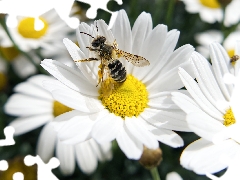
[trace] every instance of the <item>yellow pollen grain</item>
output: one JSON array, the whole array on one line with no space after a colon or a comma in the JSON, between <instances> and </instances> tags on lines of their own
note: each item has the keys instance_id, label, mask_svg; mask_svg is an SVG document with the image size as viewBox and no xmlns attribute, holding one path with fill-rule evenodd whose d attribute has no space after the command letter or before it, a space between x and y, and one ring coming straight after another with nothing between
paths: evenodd
<instances>
[{"instance_id":1,"label":"yellow pollen grain","mask_svg":"<svg viewBox=\"0 0 240 180\"><path fill-rule=\"evenodd\" d=\"M4 89L6 87L7 81L6 75L0 72L0 91Z\"/></svg>"},{"instance_id":2,"label":"yellow pollen grain","mask_svg":"<svg viewBox=\"0 0 240 180\"><path fill-rule=\"evenodd\" d=\"M235 123L236 121L233 113L231 108L227 110L223 117L224 118L224 122L222 123L226 126L229 126Z\"/></svg>"},{"instance_id":3,"label":"yellow pollen grain","mask_svg":"<svg viewBox=\"0 0 240 180\"><path fill-rule=\"evenodd\" d=\"M39 39L40 38L45 35L48 29L48 24L43 18L39 18L43 23L44 25L42 29L40 30L35 30L34 27L34 23L35 19L30 17L26 18L25 18L20 21L18 25L18 30L19 34L20 34L25 38Z\"/></svg>"},{"instance_id":4,"label":"yellow pollen grain","mask_svg":"<svg viewBox=\"0 0 240 180\"><path fill-rule=\"evenodd\" d=\"M113 79L108 79L102 83L99 92L100 95L99 98L102 102L103 105L112 113L123 118L123 120L126 116L129 117L136 116L136 117L147 107L148 99L148 92L145 85L140 81L133 76L132 75L128 75L126 79L123 83L118 83L112 80ZM109 91L108 87L110 87L111 92L110 95L106 96L106 91Z\"/></svg>"},{"instance_id":5,"label":"yellow pollen grain","mask_svg":"<svg viewBox=\"0 0 240 180\"><path fill-rule=\"evenodd\" d=\"M16 48L12 47L1 47L0 45L0 52L1 54L6 60L10 62L16 58L19 54L19 52Z\"/></svg>"},{"instance_id":6,"label":"yellow pollen grain","mask_svg":"<svg viewBox=\"0 0 240 180\"><path fill-rule=\"evenodd\" d=\"M220 8L220 4L219 4L218 0L200 0L200 3L206 7L214 9L219 8Z\"/></svg>"},{"instance_id":7,"label":"yellow pollen grain","mask_svg":"<svg viewBox=\"0 0 240 180\"><path fill-rule=\"evenodd\" d=\"M66 106L57 101L54 101L53 106L53 113L54 117L56 117L62 114L73 110L73 109Z\"/></svg>"}]
</instances>

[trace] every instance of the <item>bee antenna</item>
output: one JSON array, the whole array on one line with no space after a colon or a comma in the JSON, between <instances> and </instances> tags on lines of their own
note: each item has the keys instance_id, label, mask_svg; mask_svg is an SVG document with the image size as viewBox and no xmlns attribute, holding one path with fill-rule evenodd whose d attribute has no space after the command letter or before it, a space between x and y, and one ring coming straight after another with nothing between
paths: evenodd
<instances>
[{"instance_id":1,"label":"bee antenna","mask_svg":"<svg viewBox=\"0 0 240 180\"><path fill-rule=\"evenodd\" d=\"M94 37L93 36L89 34L84 32L79 32L85 34L93 38L94 40Z\"/></svg>"}]
</instances>

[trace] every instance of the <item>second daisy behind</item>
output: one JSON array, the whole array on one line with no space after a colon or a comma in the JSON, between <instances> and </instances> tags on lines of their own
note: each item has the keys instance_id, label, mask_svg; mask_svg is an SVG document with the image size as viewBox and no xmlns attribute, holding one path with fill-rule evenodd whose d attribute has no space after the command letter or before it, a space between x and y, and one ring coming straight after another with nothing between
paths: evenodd
<instances>
[{"instance_id":1,"label":"second daisy behind","mask_svg":"<svg viewBox=\"0 0 240 180\"><path fill-rule=\"evenodd\" d=\"M68 39L64 39L64 43L68 50L74 61L91 58L97 58L89 62L76 62L80 71L77 71L56 61L48 59L42 61L41 66L64 84L53 82L45 82L44 86L51 91L55 99L69 107L78 110L78 114L70 112L58 117L55 121L55 128L58 132L58 138L65 143L75 144L86 140L92 137L99 143L111 142L116 139L120 148L129 159L140 159L144 146L150 149L157 149L159 145L158 141L173 147L178 147L183 146L183 141L179 135L171 130L184 131L190 131L185 121L185 114L171 101L171 92L179 90L183 85L178 75L178 67L183 67L190 70L190 63L189 58L194 50L192 46L188 45L183 46L174 51L180 33L176 30L167 31L166 25L158 25L152 30L152 20L150 15L146 13L142 13L137 19L132 29L125 11L120 10L111 30L109 30L107 24L102 20L96 21L95 25L90 26L81 22L77 31L78 42L80 48ZM92 45L93 38L99 36L97 35L106 37L106 43L113 45L115 39L119 49L134 54L141 56L149 60L150 65L145 67L136 67L122 58L119 58L126 70L127 74L126 79L123 83L111 82L105 80L101 85L96 87L99 78L98 69L100 64L99 57L96 52L90 51L88 47ZM109 84L115 84L113 89L109 95L105 96L104 93Z\"/></svg>"}]
</instances>

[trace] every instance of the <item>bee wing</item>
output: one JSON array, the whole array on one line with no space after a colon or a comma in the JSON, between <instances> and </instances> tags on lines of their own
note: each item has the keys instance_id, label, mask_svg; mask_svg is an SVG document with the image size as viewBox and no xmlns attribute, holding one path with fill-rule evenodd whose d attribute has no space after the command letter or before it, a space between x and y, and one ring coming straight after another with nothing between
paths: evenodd
<instances>
[{"instance_id":1,"label":"bee wing","mask_svg":"<svg viewBox=\"0 0 240 180\"><path fill-rule=\"evenodd\" d=\"M127 61L131 63L135 66L140 67L150 65L150 62L148 60L141 56L132 54L124 51L122 50L116 49L118 50L116 50L118 54L122 57L124 57Z\"/></svg>"}]
</instances>

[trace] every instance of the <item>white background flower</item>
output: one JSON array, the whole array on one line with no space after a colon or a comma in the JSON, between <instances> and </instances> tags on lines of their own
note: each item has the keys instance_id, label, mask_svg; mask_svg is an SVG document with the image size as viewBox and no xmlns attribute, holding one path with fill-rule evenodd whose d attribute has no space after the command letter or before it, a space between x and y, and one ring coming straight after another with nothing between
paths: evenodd
<instances>
[{"instance_id":1,"label":"white background flower","mask_svg":"<svg viewBox=\"0 0 240 180\"><path fill-rule=\"evenodd\" d=\"M47 12L43 14L39 17L41 22L42 26L38 31L34 30L34 25L30 23L29 24L30 20L28 19L26 20L27 17L18 16L18 24L15 25L17 26L10 27L8 28L11 35L13 39L19 47L21 49L24 51L28 51L32 49L36 49L40 47L46 49L51 49L53 45L54 46L58 46L60 42L61 43L63 38L69 33L73 31L58 15L55 10L52 9ZM28 25L24 24L22 24L24 19L26 23L29 23ZM22 35L23 33L20 33L19 29L26 35ZM23 37L25 36L29 36L27 37ZM37 36L35 35L38 34Z\"/></svg>"},{"instance_id":2,"label":"white background flower","mask_svg":"<svg viewBox=\"0 0 240 180\"><path fill-rule=\"evenodd\" d=\"M189 45L185 45L174 51L179 36L179 32L175 30L167 31L167 27L163 25L159 25L152 29L152 20L149 14L143 13L139 16L131 30L130 24L125 11L119 11L117 18L111 30L107 30L108 28L104 21L96 21L98 28L94 25L91 27L84 23L79 26L77 33L80 49L73 43L69 40L65 38L64 42L73 59L78 60L97 56L85 47L90 46L93 39L89 36L80 32L88 33L95 37L97 34L105 36L108 43L112 43L116 39L119 49L142 56L150 61L150 66L140 68L134 66L121 58L122 62L126 69L127 73L132 75L137 78L139 83L144 83L147 89L149 102L143 112L136 116L129 117L125 116L125 120L107 110L99 99L99 85L96 89L98 78L97 74L99 61L95 62L77 63L80 71L76 71L64 65L53 60L46 59L40 64L49 72L65 85L65 86L60 83L45 82L44 86L52 92L54 98L58 101L74 109L78 110L78 114L69 113L56 119L55 128L58 132L58 136L60 140L66 143L73 144L81 142L92 136L98 143L105 143L116 139L120 148L128 158L135 159L139 159L142 153L143 145L151 149L156 149L158 146L158 140L173 147L178 147L183 145L182 139L172 130L185 131L189 131L188 126L186 124L184 114L170 99L170 92L179 90L183 85L179 78L177 72L178 66L189 68L189 58L194 49Z\"/></svg>"},{"instance_id":3,"label":"white background flower","mask_svg":"<svg viewBox=\"0 0 240 180\"><path fill-rule=\"evenodd\" d=\"M223 78L224 74L229 73L235 76L239 73L239 60L234 65L230 63L230 59L227 53L220 44L216 43L210 44L210 51L212 63L212 67L207 60L197 53L193 53L192 62L197 82L182 69L179 70L179 74L185 86L192 97L192 98L180 93L173 93L173 101L187 113L187 121L191 130L202 138L190 144L182 153L180 161L185 168L192 170L198 174L204 174L208 172L212 173L217 172L227 167L227 164L220 160L221 155L226 154L232 158L233 158L240 149L239 140L236 136L240 130L235 126L239 124L238 118L235 118L236 122L235 124L228 124L224 116L225 115L230 118L231 112L227 115L231 107L235 117L236 113L231 105L231 101L235 99L232 94L234 88L232 84L225 84ZM231 135L225 132L229 130L233 133ZM224 126L225 124L229 126Z\"/></svg>"},{"instance_id":4,"label":"white background flower","mask_svg":"<svg viewBox=\"0 0 240 180\"><path fill-rule=\"evenodd\" d=\"M221 31L213 30L209 30L202 33L196 34L195 38L197 43L199 43L199 46L196 47L196 50L202 55L206 58L209 58L209 45L214 42L222 43L224 48L228 52L229 56L230 57L231 57L235 54L236 42L236 41L240 40L240 31L238 30L235 31L229 34L225 40L223 42L223 34Z\"/></svg>"},{"instance_id":5,"label":"white background flower","mask_svg":"<svg viewBox=\"0 0 240 180\"><path fill-rule=\"evenodd\" d=\"M191 13L199 13L201 19L209 23L213 23L217 21L222 23L223 19L223 11L221 7L221 6L217 0L181 0L185 3L186 6L186 10ZM231 3L227 5L225 14L226 13L225 17L224 22L224 25L227 26L233 25L238 23L240 19L240 14L238 10L238 8L240 5L240 1L238 0L232 0L232 2Z\"/></svg>"},{"instance_id":6,"label":"white background flower","mask_svg":"<svg viewBox=\"0 0 240 180\"><path fill-rule=\"evenodd\" d=\"M9 63L11 63L15 72L18 76L22 78L26 78L28 76L36 73L37 72L36 68L33 63L22 54L16 49L6 33L2 28L0 25L0 35L1 39L0 46L1 52L4 57L0 57L1 61L9 61ZM31 60L35 62L36 64L41 62L39 61L41 61L33 52L29 51L30 52L27 52L31 58ZM2 67L0 67L0 68L4 68ZM4 59L1 58L6 58Z\"/></svg>"},{"instance_id":7,"label":"white background flower","mask_svg":"<svg viewBox=\"0 0 240 180\"><path fill-rule=\"evenodd\" d=\"M11 96L6 103L4 108L6 113L14 116L18 116L15 120L10 123L10 126L14 127L15 131L15 135L20 135L35 129L45 124L40 134L37 146L37 152L43 160L43 161L48 162L54 154L54 150L56 149L56 155L61 163L60 168L63 174L68 175L73 174L75 167L75 158L82 172L89 174L93 172L97 168L97 164L98 160L102 161L111 159L111 145L112 144L108 143L101 145L98 144L92 139L76 145L68 145L61 142L57 140L57 134L54 130L51 121L53 120L56 113L56 108L61 109L62 107L62 113L64 113L64 106L57 106L54 104L55 102L51 94L42 87L42 81L47 80L54 80L54 78L44 75L37 75L30 78L25 82L21 83L16 86L14 90L16 93Z\"/></svg>"}]
</instances>

